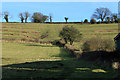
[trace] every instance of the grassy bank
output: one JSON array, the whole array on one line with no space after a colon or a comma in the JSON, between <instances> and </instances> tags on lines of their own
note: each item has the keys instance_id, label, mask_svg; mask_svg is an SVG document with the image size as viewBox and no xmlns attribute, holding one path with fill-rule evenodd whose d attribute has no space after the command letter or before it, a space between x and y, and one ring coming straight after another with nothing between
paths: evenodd
<instances>
[{"instance_id":1,"label":"grassy bank","mask_svg":"<svg viewBox=\"0 0 120 80\"><path fill-rule=\"evenodd\" d=\"M70 55L64 48L51 45L45 45L37 43L25 43L7 42L3 42L3 51L2 55L3 65L3 69L2 76L3 74L3 79L10 78L17 78L24 79L26 78L31 79L31 78L34 80L34 78L38 78L38 77L42 79L45 78L58 79L68 79L91 78L113 78L116 74L116 72L114 70L107 67L95 65L92 64L81 60L77 60Z\"/></svg>"},{"instance_id":2,"label":"grassy bank","mask_svg":"<svg viewBox=\"0 0 120 80\"><path fill-rule=\"evenodd\" d=\"M38 77L42 79L45 78L51 78L52 80L57 79L67 79L90 78L112 78L116 76L117 72L114 70L105 66L96 65L91 63L80 60L77 60L68 53L64 48L53 45L49 43L47 44L40 44L39 41L53 41L57 39L60 39L59 34L63 27L67 25L71 26L72 25L79 30L83 34L83 38L80 42L76 42L73 44L76 48L81 49L81 45L87 40L94 37L99 37L99 36L104 39L109 39L113 40L113 39L117 34L118 24L49 24L31 23L3 23L2 26L2 39L3 37L2 46L2 64L3 68L2 76L3 74L3 79L8 78L19 78L23 79L27 78L31 80L35 80L32 78L36 78ZM36 43L31 43L29 42L33 41Z\"/></svg>"},{"instance_id":3,"label":"grassy bank","mask_svg":"<svg viewBox=\"0 0 120 80\"><path fill-rule=\"evenodd\" d=\"M3 40L14 41L30 41L34 42L47 41L53 41L57 39L60 39L59 34L59 33L62 29L63 27L67 25L72 26L73 26L79 30L82 34L82 40L80 42L76 42L73 44L77 49L81 49L82 44L87 40L91 38L97 38L108 39L113 40L113 39L118 33L118 24L48 24L32 23L3 23L2 26L2 36Z\"/></svg>"}]
</instances>

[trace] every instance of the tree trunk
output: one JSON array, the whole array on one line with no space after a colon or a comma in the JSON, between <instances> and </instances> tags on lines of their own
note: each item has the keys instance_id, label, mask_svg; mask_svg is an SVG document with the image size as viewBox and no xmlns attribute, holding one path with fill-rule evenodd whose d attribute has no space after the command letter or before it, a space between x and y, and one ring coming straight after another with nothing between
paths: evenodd
<instances>
[{"instance_id":1,"label":"tree trunk","mask_svg":"<svg viewBox=\"0 0 120 80\"><path fill-rule=\"evenodd\" d=\"M67 24L67 19L66 22Z\"/></svg>"},{"instance_id":2,"label":"tree trunk","mask_svg":"<svg viewBox=\"0 0 120 80\"><path fill-rule=\"evenodd\" d=\"M27 23L27 19L25 19L25 23Z\"/></svg>"},{"instance_id":3,"label":"tree trunk","mask_svg":"<svg viewBox=\"0 0 120 80\"><path fill-rule=\"evenodd\" d=\"M8 23L8 19L5 19L7 23Z\"/></svg>"},{"instance_id":4,"label":"tree trunk","mask_svg":"<svg viewBox=\"0 0 120 80\"><path fill-rule=\"evenodd\" d=\"M6 21L8 24L8 19Z\"/></svg>"},{"instance_id":5,"label":"tree trunk","mask_svg":"<svg viewBox=\"0 0 120 80\"><path fill-rule=\"evenodd\" d=\"M102 21L103 23L103 19L101 19Z\"/></svg>"},{"instance_id":6,"label":"tree trunk","mask_svg":"<svg viewBox=\"0 0 120 80\"><path fill-rule=\"evenodd\" d=\"M23 20L20 21L23 23Z\"/></svg>"}]
</instances>

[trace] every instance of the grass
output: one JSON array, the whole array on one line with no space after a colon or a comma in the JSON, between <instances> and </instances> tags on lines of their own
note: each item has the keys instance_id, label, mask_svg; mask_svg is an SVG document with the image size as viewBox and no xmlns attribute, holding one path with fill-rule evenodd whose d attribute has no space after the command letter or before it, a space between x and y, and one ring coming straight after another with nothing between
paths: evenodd
<instances>
[{"instance_id":1,"label":"grass","mask_svg":"<svg viewBox=\"0 0 120 80\"><path fill-rule=\"evenodd\" d=\"M65 55L63 56L68 55L64 49L62 48L57 47L50 44L49 45L45 45L36 43L32 44L34 43L21 43L11 42L13 43L9 42L3 42L2 45L3 48L2 49L3 65L10 64L25 62L36 61L40 61L38 60L43 61L49 60L47 61L55 60L59 60L62 58L58 55L63 55L61 54ZM55 56L57 55L60 57Z\"/></svg>"},{"instance_id":2,"label":"grass","mask_svg":"<svg viewBox=\"0 0 120 80\"><path fill-rule=\"evenodd\" d=\"M3 79L10 78L23 78L21 79L29 78L27 79L34 78L38 78L36 77L43 78L61 79L70 79L77 78L75 79L82 78L113 78L116 74L116 72L114 70L107 67L95 65L91 64L91 63L80 60L77 60L71 56L69 54L64 48L55 46L50 44L48 45L36 43L25 43L7 42L3 42L3 46L2 51L3 49L2 55L3 65L2 63L3 69L3 74L2 72L3 78Z\"/></svg>"},{"instance_id":3,"label":"grass","mask_svg":"<svg viewBox=\"0 0 120 80\"><path fill-rule=\"evenodd\" d=\"M2 64L3 68L2 76L3 74L3 79L10 78L27 78L31 80L35 80L32 78L38 78L38 77L42 79L45 78L51 78L52 80L57 79L65 79L67 80L75 78L77 79L80 78L112 78L116 76L117 72L114 70L110 68L103 66L97 65L87 62L73 58L64 48L60 47L50 44L30 43L24 42L26 43L21 42L20 40L24 38L24 39L31 40L35 38L39 38L40 41L52 41L58 39L60 39L59 34L60 30L66 25L73 25L79 30L80 30L83 35L83 40L82 38L81 42L75 42L73 45L80 49L79 45L80 46L86 40L92 37L98 36L98 35L103 37L101 38L113 39L117 34L117 24L93 24L95 25L89 24L48 24L30 23L2 23L2 37L4 40L3 39L2 46ZM40 39L40 36L47 32L48 30L48 36L43 39ZM7 40L7 41L3 41L5 40ZM14 41L14 42L12 41L13 39ZM10 40L11 38L11 42Z\"/></svg>"},{"instance_id":4,"label":"grass","mask_svg":"<svg viewBox=\"0 0 120 80\"><path fill-rule=\"evenodd\" d=\"M19 41L23 40L28 41L35 41L36 43L36 39L37 37L37 41L53 41L57 39L60 39L59 34L59 33L62 29L63 27L67 25L72 26L72 25L79 30L82 34L82 40L79 42L75 42L73 43L74 47L78 48L76 49L81 49L84 42L89 39L92 38L98 37L98 38L100 37L104 39L108 39L113 40L113 39L118 33L118 24L112 23L114 24L47 24L31 23L2 23L2 36L3 40L15 41ZM41 36L45 34L47 32L48 32L47 34L48 36L42 39L41 40Z\"/></svg>"},{"instance_id":5,"label":"grass","mask_svg":"<svg viewBox=\"0 0 120 80\"><path fill-rule=\"evenodd\" d=\"M31 39L35 37L36 38L38 38L43 34L48 31L48 37L44 38L45 39L40 39L40 41L52 41L60 38L59 35L59 33L65 25L69 25L70 26L72 25L80 31L83 35L83 39L87 39L93 37L95 37L97 35L102 36L102 38L109 38L113 39L113 37L115 37L118 32L118 24L81 24L83 25L79 24L46 24L30 23L2 23L2 28L3 34L2 32L3 38L4 39L10 39L12 38L17 40L21 40L23 38ZM28 36L30 37L25 37Z\"/></svg>"}]
</instances>

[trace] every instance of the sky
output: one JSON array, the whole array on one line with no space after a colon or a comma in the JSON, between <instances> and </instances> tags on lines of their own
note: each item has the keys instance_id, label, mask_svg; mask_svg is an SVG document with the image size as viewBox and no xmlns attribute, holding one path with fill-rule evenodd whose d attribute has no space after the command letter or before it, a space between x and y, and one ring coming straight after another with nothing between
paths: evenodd
<instances>
[{"instance_id":1,"label":"sky","mask_svg":"<svg viewBox=\"0 0 120 80\"><path fill-rule=\"evenodd\" d=\"M118 11L118 2L2 2L2 12L8 11L10 16L9 19L10 22L20 22L19 13L24 12L26 11L30 13L31 15L32 16L34 12L39 12L45 15L47 15L52 14L53 18L53 22L65 22L64 16L65 17L69 17L68 22L77 22L84 21L84 19L88 19L90 21L91 18L93 13L94 13L96 8L104 7L109 9L112 13L117 13ZM29 18L28 22L31 22L31 19ZM2 19L3 22L6 22L4 21L6 20Z\"/></svg>"}]
</instances>

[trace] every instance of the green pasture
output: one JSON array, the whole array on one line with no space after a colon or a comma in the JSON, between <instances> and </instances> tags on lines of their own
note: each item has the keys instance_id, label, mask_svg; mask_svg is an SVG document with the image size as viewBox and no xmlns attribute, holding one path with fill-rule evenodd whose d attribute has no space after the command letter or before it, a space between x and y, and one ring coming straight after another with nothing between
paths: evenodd
<instances>
[{"instance_id":1,"label":"green pasture","mask_svg":"<svg viewBox=\"0 0 120 80\"><path fill-rule=\"evenodd\" d=\"M38 77L42 79L45 78L51 78L51 80L58 79L63 80L63 79L67 80L72 79L87 78L112 78L116 76L117 72L109 67L97 65L87 62L80 60L78 60L71 56L63 47L59 47L51 44L47 44L33 43L29 41L33 40L34 41L36 37L39 41L53 41L57 39L60 39L59 34L63 27L67 25L69 26L73 26L79 30L83 35L83 39L79 42L75 42L73 45L79 48L80 48L81 44L88 39L93 38L91 37L96 37L108 39L113 39L117 35L118 31L118 24L50 24L30 23L2 23L2 39L3 37L2 46L2 67L3 65L2 71L3 79L14 78L19 78L23 79L28 78L28 80L35 80L32 78L36 78ZM42 39L41 40L41 35L44 35L46 32L48 36ZM25 42L21 41L25 39Z\"/></svg>"},{"instance_id":2,"label":"green pasture","mask_svg":"<svg viewBox=\"0 0 120 80\"><path fill-rule=\"evenodd\" d=\"M3 69L2 75L4 80L11 78L18 78L22 80L31 80L31 78L34 80L34 78L38 78L38 77L42 79L45 78L51 78L52 80L57 79L66 79L68 80L73 79L90 78L111 78L115 77L116 73L116 71L110 68L103 66L98 65L94 65L91 63L80 60L78 60L71 56L64 48L56 46L50 44L48 45L36 43L26 43L8 42L3 42L2 45L3 46L2 51L2 67L3 65L2 71Z\"/></svg>"},{"instance_id":3,"label":"green pasture","mask_svg":"<svg viewBox=\"0 0 120 80\"><path fill-rule=\"evenodd\" d=\"M118 24L48 24L32 23L2 23L2 31L3 31L2 35L3 39L11 39L20 40L24 38L28 39L28 40L36 38L39 38L41 42L42 41L52 41L60 38L59 36L59 32L61 31L63 27L68 25L69 26L73 26L79 30L83 35L83 40L86 39L87 39L97 36L95 35L100 36L103 38L108 38L113 39L116 35L118 32ZM48 36L46 38L42 39L40 39L40 36L44 34L44 33L48 32Z\"/></svg>"}]
</instances>

